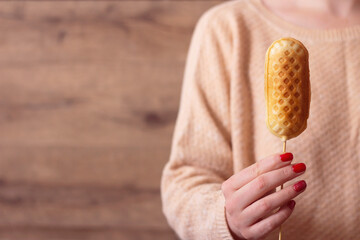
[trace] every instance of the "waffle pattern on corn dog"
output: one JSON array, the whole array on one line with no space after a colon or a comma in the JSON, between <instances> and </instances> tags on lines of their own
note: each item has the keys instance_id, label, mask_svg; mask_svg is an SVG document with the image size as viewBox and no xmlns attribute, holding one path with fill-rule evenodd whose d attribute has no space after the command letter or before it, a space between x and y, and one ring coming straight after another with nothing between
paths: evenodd
<instances>
[{"instance_id":1,"label":"waffle pattern on corn dog","mask_svg":"<svg viewBox=\"0 0 360 240\"><path fill-rule=\"evenodd\" d=\"M302 133L307 128L307 120L309 116L310 94L309 69L308 58L308 51L301 42L292 38L283 38L274 42L269 48L266 55L265 84L265 91L267 106L267 126L272 133L280 138L284 141L295 137Z\"/></svg>"}]
</instances>

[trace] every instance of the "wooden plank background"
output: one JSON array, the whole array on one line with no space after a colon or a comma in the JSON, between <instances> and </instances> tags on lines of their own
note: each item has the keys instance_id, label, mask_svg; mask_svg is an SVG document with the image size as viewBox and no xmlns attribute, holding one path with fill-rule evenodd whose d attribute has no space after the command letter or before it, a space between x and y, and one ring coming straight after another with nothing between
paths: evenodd
<instances>
[{"instance_id":1,"label":"wooden plank background","mask_svg":"<svg viewBox=\"0 0 360 240\"><path fill-rule=\"evenodd\" d=\"M194 25L203 12L222 1L88 1L0 2L0 214L0 239L14 240L85 239L176 239L175 235L168 226L162 213L159 186L162 169L169 156L172 133L178 109L180 91L186 55Z\"/></svg>"}]
</instances>

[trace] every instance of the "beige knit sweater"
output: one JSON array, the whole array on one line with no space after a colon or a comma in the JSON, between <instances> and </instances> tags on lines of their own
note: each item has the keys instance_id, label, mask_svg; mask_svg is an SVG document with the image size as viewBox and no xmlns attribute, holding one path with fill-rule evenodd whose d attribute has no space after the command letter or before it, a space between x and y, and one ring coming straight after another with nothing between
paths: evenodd
<instances>
[{"instance_id":1,"label":"beige knit sweater","mask_svg":"<svg viewBox=\"0 0 360 240\"><path fill-rule=\"evenodd\" d=\"M294 152L295 162L304 162L307 166L307 172L299 179L305 179L309 185L305 193L296 198L297 204L292 215L283 226L283 240L360 240L360 61L360 26L333 30L311 30L297 27L285 22L267 10L259 0L239 0L224 3L206 12L198 22L189 51L184 79L180 108L174 135L170 160L163 171L162 186L163 209L169 223L182 239L232 239L226 224L224 213L224 198L220 189L221 183L235 173L268 155L282 151L282 142L269 132L265 123L264 74L264 61L266 50L273 41L282 37L293 37L302 41L309 51L312 97L308 127L300 136L288 142L288 151ZM275 231L267 239L278 239ZM295 179L284 186L299 180Z\"/></svg>"}]
</instances>

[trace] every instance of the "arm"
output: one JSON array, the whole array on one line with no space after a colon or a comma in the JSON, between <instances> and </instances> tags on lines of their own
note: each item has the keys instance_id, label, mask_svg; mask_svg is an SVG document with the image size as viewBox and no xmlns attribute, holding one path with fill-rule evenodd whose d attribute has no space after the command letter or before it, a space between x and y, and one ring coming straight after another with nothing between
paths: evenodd
<instances>
[{"instance_id":1,"label":"arm","mask_svg":"<svg viewBox=\"0 0 360 240\"><path fill-rule=\"evenodd\" d=\"M197 25L189 51L184 80L179 113L174 134L170 159L164 169L162 181L162 192L163 210L170 224L182 239L232 239L226 223L224 209L224 199L221 189L222 182L233 174L231 142L229 94L232 56L231 49L231 34L228 27L224 21L216 16L217 11L211 11L204 15Z\"/></svg>"}]
</instances>

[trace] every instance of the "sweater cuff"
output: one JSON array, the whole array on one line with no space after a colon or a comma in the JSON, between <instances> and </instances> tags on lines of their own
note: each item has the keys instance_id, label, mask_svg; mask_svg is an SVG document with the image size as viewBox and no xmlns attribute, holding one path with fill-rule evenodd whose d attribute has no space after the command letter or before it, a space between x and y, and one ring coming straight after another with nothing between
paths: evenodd
<instances>
[{"instance_id":1,"label":"sweater cuff","mask_svg":"<svg viewBox=\"0 0 360 240\"><path fill-rule=\"evenodd\" d=\"M231 234L226 221L225 212L225 200L223 195L221 191L218 192L219 195L216 208L216 223L215 221L217 232L217 238L215 239L228 240L234 240Z\"/></svg>"}]
</instances>

